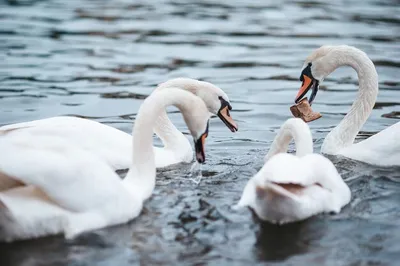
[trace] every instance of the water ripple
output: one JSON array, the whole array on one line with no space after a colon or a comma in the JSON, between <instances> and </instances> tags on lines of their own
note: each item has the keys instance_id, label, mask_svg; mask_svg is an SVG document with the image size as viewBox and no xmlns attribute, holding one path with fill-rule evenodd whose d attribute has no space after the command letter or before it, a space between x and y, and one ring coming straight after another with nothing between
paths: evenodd
<instances>
[{"instance_id":1,"label":"water ripple","mask_svg":"<svg viewBox=\"0 0 400 266\"><path fill-rule=\"evenodd\" d=\"M92 119L130 133L139 106L158 84L168 79L183 76L210 81L221 87L229 96L234 109L232 114L239 123L240 131L233 136L215 116L211 121L207 147L207 162L202 169L202 180L197 186L187 178L191 165L184 164L159 170L156 190L139 217L128 224L93 232L69 242L57 237L0 246L0 256L6 265L92 265L100 261L105 265L128 265L135 264L158 265L235 265L272 263L278 265L391 265L399 260L399 169L378 168L339 157L330 157L352 190L353 200L340 215L320 215L306 221L286 226L277 226L261 222L249 211L233 212L230 207L237 202L247 181L262 166L263 158L282 122L291 116L289 110L300 84L299 77L304 60L313 49L325 44L345 44L357 46L369 55L378 68L380 92L374 110L355 141L367 138L400 119L398 96L400 90L399 9L398 1L353 0L324 1L320 0L246 1L235 0L223 2L212 0L197 1L171 0L142 1L38 0L9 0L0 2L0 125L58 115L70 115ZM310 124L313 134L315 149L319 150L325 136L349 110L358 88L357 74L350 68L340 68L324 81L314 105L324 118ZM170 118L185 135L189 134L180 113L174 110L169 111Z\"/></svg>"}]
</instances>

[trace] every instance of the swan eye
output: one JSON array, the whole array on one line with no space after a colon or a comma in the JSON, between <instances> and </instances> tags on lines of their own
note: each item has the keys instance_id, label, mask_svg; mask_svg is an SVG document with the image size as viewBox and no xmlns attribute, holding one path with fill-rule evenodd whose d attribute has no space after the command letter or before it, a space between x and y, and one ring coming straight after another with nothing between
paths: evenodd
<instances>
[{"instance_id":1,"label":"swan eye","mask_svg":"<svg viewBox=\"0 0 400 266\"><path fill-rule=\"evenodd\" d=\"M313 76L311 70L312 63L310 62L306 65L308 66L304 68L300 76L299 80L303 82L302 85L303 87L304 83L304 75L306 75L308 77L313 78Z\"/></svg>"},{"instance_id":2,"label":"swan eye","mask_svg":"<svg viewBox=\"0 0 400 266\"><path fill-rule=\"evenodd\" d=\"M232 110L232 107L229 102L225 100L222 96L219 96L218 98L221 103L221 105L220 110L226 107L227 106L229 110Z\"/></svg>"}]
</instances>

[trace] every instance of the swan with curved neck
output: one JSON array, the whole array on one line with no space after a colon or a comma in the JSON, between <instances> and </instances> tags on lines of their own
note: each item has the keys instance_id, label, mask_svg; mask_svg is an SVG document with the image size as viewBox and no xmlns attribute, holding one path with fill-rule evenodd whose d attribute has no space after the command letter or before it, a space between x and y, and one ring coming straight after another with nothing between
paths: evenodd
<instances>
[{"instance_id":1,"label":"swan with curved neck","mask_svg":"<svg viewBox=\"0 0 400 266\"><path fill-rule=\"evenodd\" d=\"M344 182L333 164L326 158L318 154L313 154L313 145L311 133L307 124L298 118L291 118L284 123L273 142L270 150L265 158L266 163L256 175L249 180L245 187L239 203L234 207L237 209L243 207L250 207L260 219L279 224L303 220L319 213L328 212L339 213L342 207L349 203L351 196L350 190ZM296 149L296 155L286 154L287 147L294 138Z\"/></svg>"},{"instance_id":2,"label":"swan with curved neck","mask_svg":"<svg viewBox=\"0 0 400 266\"><path fill-rule=\"evenodd\" d=\"M129 168L132 161L132 136L111 126L108 126L92 120L75 117L62 117L62 116L3 126L0 129L0 134L15 134L23 132L35 135L44 135L58 137L71 142L88 151L102 158L115 170ZM208 110L219 117L232 132L237 131L237 126L231 117L229 112L232 108L228 97L225 92L218 87L210 83L187 78L176 78L160 84L155 90L155 92L167 90L170 88L179 88L190 92L200 97L206 105ZM191 162L193 159L193 150L191 144L188 140L171 122L168 118L164 109L154 125L154 131L162 140L164 147L154 147L156 168L158 168L182 162ZM0 190L18 185L15 181L0 175Z\"/></svg>"},{"instance_id":3,"label":"swan with curved neck","mask_svg":"<svg viewBox=\"0 0 400 266\"><path fill-rule=\"evenodd\" d=\"M230 111L232 108L228 97L225 92L216 86L208 82L185 78L175 78L160 84L155 90L156 91L164 90L173 87L181 88L190 92L196 95L202 99L206 105L210 113L217 115L232 132L235 132L239 129L237 125L230 115ZM173 124L168 117L166 111L164 110L157 119L156 126L154 127L154 131L161 140L164 145L164 148L159 150L156 155L156 159L158 167L163 167L180 162L190 162L193 157L193 150L188 140Z\"/></svg>"},{"instance_id":4,"label":"swan with curved neck","mask_svg":"<svg viewBox=\"0 0 400 266\"><path fill-rule=\"evenodd\" d=\"M133 130L132 157L131 166L126 177L123 181L103 159L62 138L46 135L32 134L21 131L14 134L0 134L0 173L21 182L25 185L0 192L0 240L5 241L13 241L63 233L68 239L84 232L127 222L140 214L144 201L150 197L155 186L156 171L153 144L153 129L156 118L169 105L176 105L182 113L195 142L197 160L202 163L205 159L204 152L204 143L208 133L209 113L203 101L185 90L171 88L170 90L156 92L147 98L140 108Z\"/></svg>"},{"instance_id":5,"label":"swan with curved neck","mask_svg":"<svg viewBox=\"0 0 400 266\"><path fill-rule=\"evenodd\" d=\"M339 46L323 46L314 51L305 61L300 79L303 83L296 97L295 102L298 102L311 90L310 104L317 94L319 85L325 78L336 69L342 66L350 66L357 72L359 84L358 94L349 111L343 119L326 137L321 148L322 153L335 155L339 154L353 159L366 162L372 164L385 166L396 165L400 165L400 122L393 125L373 136L354 145L354 141L358 133L370 115L372 111L378 95L378 76L374 64L364 52L352 46L341 45Z\"/></svg>"}]
</instances>

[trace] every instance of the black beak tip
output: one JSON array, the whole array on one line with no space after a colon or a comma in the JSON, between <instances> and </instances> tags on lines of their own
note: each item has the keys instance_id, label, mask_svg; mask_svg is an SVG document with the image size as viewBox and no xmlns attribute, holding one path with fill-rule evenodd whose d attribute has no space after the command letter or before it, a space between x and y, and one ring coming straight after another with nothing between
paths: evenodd
<instances>
[{"instance_id":1,"label":"black beak tip","mask_svg":"<svg viewBox=\"0 0 400 266\"><path fill-rule=\"evenodd\" d=\"M205 156L201 153L196 153L196 159L198 163L204 164L205 162Z\"/></svg>"},{"instance_id":2,"label":"black beak tip","mask_svg":"<svg viewBox=\"0 0 400 266\"><path fill-rule=\"evenodd\" d=\"M238 127L237 125L233 125L227 121L224 117L224 116L219 113L218 112L218 116L230 130L232 132L236 132L238 131Z\"/></svg>"},{"instance_id":3,"label":"black beak tip","mask_svg":"<svg viewBox=\"0 0 400 266\"><path fill-rule=\"evenodd\" d=\"M311 105L315 98L318 92L319 86L318 82L316 82L313 86L312 91L309 102L310 104Z\"/></svg>"},{"instance_id":4,"label":"black beak tip","mask_svg":"<svg viewBox=\"0 0 400 266\"><path fill-rule=\"evenodd\" d=\"M238 127L236 126L230 125L230 127L229 127L232 133L233 132L237 132L238 131Z\"/></svg>"},{"instance_id":5,"label":"black beak tip","mask_svg":"<svg viewBox=\"0 0 400 266\"><path fill-rule=\"evenodd\" d=\"M205 154L203 144L200 138L199 140L195 141L195 153L196 159L198 163L204 163L205 161Z\"/></svg>"}]
</instances>

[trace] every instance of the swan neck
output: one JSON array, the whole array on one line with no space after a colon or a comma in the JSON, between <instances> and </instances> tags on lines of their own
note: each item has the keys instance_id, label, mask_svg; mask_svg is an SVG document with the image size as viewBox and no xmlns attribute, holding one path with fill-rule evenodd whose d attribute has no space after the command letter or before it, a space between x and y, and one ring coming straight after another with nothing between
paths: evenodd
<instances>
[{"instance_id":1,"label":"swan neck","mask_svg":"<svg viewBox=\"0 0 400 266\"><path fill-rule=\"evenodd\" d=\"M374 64L364 52L352 47L345 46L340 48L328 55L332 60L332 71L341 66L350 66L357 72L359 85L358 93L349 111L340 123L329 133L324 142L322 148L322 153L337 154L340 150L353 144L358 133L370 115L375 104L378 92L378 76Z\"/></svg>"},{"instance_id":2,"label":"swan neck","mask_svg":"<svg viewBox=\"0 0 400 266\"><path fill-rule=\"evenodd\" d=\"M157 119L155 125L154 129L154 133L160 138L163 144L165 149L170 149L175 151L182 150L184 151L192 149L189 141L175 126L168 117L167 113L165 109L163 109ZM177 88L188 91L196 95L201 85L200 81L191 79L183 78L178 78L159 84L155 91L162 91L169 88Z\"/></svg>"},{"instance_id":3,"label":"swan neck","mask_svg":"<svg viewBox=\"0 0 400 266\"><path fill-rule=\"evenodd\" d=\"M155 185L156 171L155 158L153 146L153 129L156 123L156 119L167 106L174 105L178 107L182 113L190 111L187 102L190 100L186 94L179 93L179 90L173 90L166 93L162 92L153 93L144 101L139 110L137 115L133 129L133 157L132 155L133 162L132 166L129 170L127 175L124 181L131 192L137 194L144 200L150 197L154 189Z\"/></svg>"},{"instance_id":4,"label":"swan neck","mask_svg":"<svg viewBox=\"0 0 400 266\"><path fill-rule=\"evenodd\" d=\"M289 144L292 140L294 140L296 151L296 156L301 157L307 154L313 153L313 145L311 132L307 124L300 119L296 118L293 118L286 121L281 127L273 142L269 151L264 160L267 161L273 156L279 153L283 153L287 152Z\"/></svg>"},{"instance_id":5,"label":"swan neck","mask_svg":"<svg viewBox=\"0 0 400 266\"><path fill-rule=\"evenodd\" d=\"M154 129L154 133L159 137L163 144L165 149L168 149L176 151L181 149L184 147L188 146L191 148L190 144L187 138L183 135L181 131L178 130L168 117L168 115L164 109L157 118L155 124Z\"/></svg>"}]
</instances>

